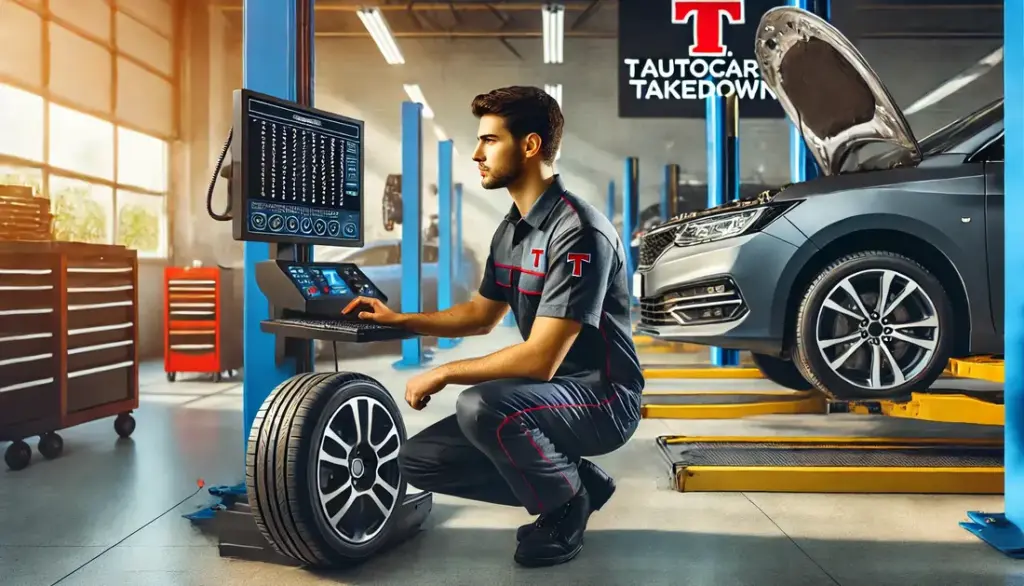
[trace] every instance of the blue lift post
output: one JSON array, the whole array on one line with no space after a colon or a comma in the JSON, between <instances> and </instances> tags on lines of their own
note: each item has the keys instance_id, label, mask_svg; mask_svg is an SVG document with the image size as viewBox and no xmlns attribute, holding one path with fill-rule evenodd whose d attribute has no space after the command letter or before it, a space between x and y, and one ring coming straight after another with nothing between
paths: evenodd
<instances>
[{"instance_id":1,"label":"blue lift post","mask_svg":"<svg viewBox=\"0 0 1024 586\"><path fill-rule=\"evenodd\" d=\"M606 214L609 220L610 221L614 221L616 210L616 185L614 180L610 180L608 185L606 205Z\"/></svg>"},{"instance_id":2,"label":"blue lift post","mask_svg":"<svg viewBox=\"0 0 1024 586\"><path fill-rule=\"evenodd\" d=\"M401 290L400 309L402 313L422 313L421 258L422 236L422 105L414 102L403 102L401 108L402 202L403 216L401 244ZM431 357L423 351L421 340L419 336L402 340L402 358L392 365L397 369L418 369L429 362Z\"/></svg>"},{"instance_id":3,"label":"blue lift post","mask_svg":"<svg viewBox=\"0 0 1024 586\"><path fill-rule=\"evenodd\" d=\"M627 281L630 291L631 298L636 302L635 292L631 290L633 286L633 274L636 269L636 259L637 251L631 244L638 223L639 209L638 197L639 175L639 162L637 157L628 157L625 161L623 183L624 181L622 216L622 239L624 248L626 252L626 267Z\"/></svg>"},{"instance_id":4,"label":"blue lift post","mask_svg":"<svg viewBox=\"0 0 1024 586\"><path fill-rule=\"evenodd\" d=\"M439 141L438 150L438 272L437 310L441 311L449 309L453 306L453 283L458 265L458 257L453 252L453 193L454 189L453 178L453 165L454 143L450 140ZM441 338L437 341L439 348L446 349L454 348L461 339Z\"/></svg>"},{"instance_id":5,"label":"blue lift post","mask_svg":"<svg viewBox=\"0 0 1024 586\"><path fill-rule=\"evenodd\" d=\"M663 180L661 188L660 207L659 213L663 222L667 221L670 217L670 198L672 194L671 185L672 165L665 165L663 172Z\"/></svg>"},{"instance_id":6,"label":"blue lift post","mask_svg":"<svg viewBox=\"0 0 1024 586\"><path fill-rule=\"evenodd\" d=\"M1004 437L1004 513L968 512L969 521L960 525L1007 556L1024 560L1024 317L1024 281L1019 268L1024 265L1024 232L1007 228L1004 232L1005 257L1004 368ZM1004 5L1004 65L1005 187L1004 218L1024 218L1024 111L1017 107L1024 104L1024 2L1007 1Z\"/></svg>"},{"instance_id":7,"label":"blue lift post","mask_svg":"<svg viewBox=\"0 0 1024 586\"><path fill-rule=\"evenodd\" d=\"M248 89L291 101L297 100L297 31L296 18L297 2L310 0L243 0L243 86ZM243 247L244 263L243 310L243 354L245 366L243 370L243 447L247 446L249 436L256 414L271 391L296 373L296 366L292 364L278 365L275 356L275 337L260 330L260 322L270 316L269 304L255 282L256 263L272 259L270 244L261 242L245 242Z\"/></svg>"},{"instance_id":8,"label":"blue lift post","mask_svg":"<svg viewBox=\"0 0 1024 586\"><path fill-rule=\"evenodd\" d=\"M727 165L734 165L738 163L738 141L727 141L726 98L711 93L706 100L706 134L708 174L707 183L707 207L711 208L725 203L738 193L738 176L727 169ZM739 352L717 347L710 347L710 361L712 366L719 367L737 366L739 362ZM729 186L730 176L735 179L731 182L737 185ZM729 152L730 142L734 152Z\"/></svg>"},{"instance_id":9,"label":"blue lift post","mask_svg":"<svg viewBox=\"0 0 1024 586\"><path fill-rule=\"evenodd\" d=\"M466 277L463 273L464 268L463 239L463 229L462 208L463 186L461 183L455 183L453 192L454 200L455 225L454 238L454 282L461 284ZM469 283L469 287L476 287L478 283Z\"/></svg>"}]
</instances>

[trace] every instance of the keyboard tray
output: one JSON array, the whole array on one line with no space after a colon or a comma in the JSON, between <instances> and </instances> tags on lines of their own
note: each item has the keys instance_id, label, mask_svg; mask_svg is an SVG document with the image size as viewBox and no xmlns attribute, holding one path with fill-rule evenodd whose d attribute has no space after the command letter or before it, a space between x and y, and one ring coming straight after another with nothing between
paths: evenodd
<instances>
[{"instance_id":1,"label":"keyboard tray","mask_svg":"<svg viewBox=\"0 0 1024 586\"><path fill-rule=\"evenodd\" d=\"M321 318L317 319L287 318L288 319L266 320L261 322L261 331L288 338L354 343L362 343L399 340L415 337L415 333L402 329L366 323L342 321L334 322Z\"/></svg>"}]
</instances>

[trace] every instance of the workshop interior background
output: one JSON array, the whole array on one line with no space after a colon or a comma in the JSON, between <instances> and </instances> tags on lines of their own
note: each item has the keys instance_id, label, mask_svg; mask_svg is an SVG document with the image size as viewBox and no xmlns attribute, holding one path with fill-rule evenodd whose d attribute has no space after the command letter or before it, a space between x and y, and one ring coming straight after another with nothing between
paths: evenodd
<instances>
[{"instance_id":1,"label":"workshop interior background","mask_svg":"<svg viewBox=\"0 0 1024 586\"><path fill-rule=\"evenodd\" d=\"M231 241L230 224L210 221L205 202L210 179L231 122L231 94L242 82L241 0L0 0L0 182L35 185L52 199L59 237L92 242L118 242L138 249L140 257L140 307L160 306L163 267L200 261L208 265L241 266L241 244ZM424 221L437 209L427 186L436 181L436 138L451 137L456 146L455 180L464 184L465 246L484 259L492 230L510 205L505 192L481 190L471 157L477 125L468 108L474 95L499 86L562 84L567 130L558 166L569 188L603 210L609 180L621 181L623 158L640 157L640 209L657 202L664 164L681 164L681 181L703 183L706 168L703 120L618 119L617 105L616 1L574 2L587 8L566 13L565 64L543 66L539 13L466 0L444 10L408 9L387 14L407 63L389 67L352 10L331 10L339 2L320 0L316 14L316 106L366 121L366 240L399 238L401 227L385 232L380 212L386 176L400 172L400 103L407 99L404 84L418 84L435 116L424 124ZM941 9L898 10L867 0L833 2L833 20L858 46L903 107L974 64L1001 45L1002 4L960 12L955 31ZM741 181L783 185L789 176L786 121L741 121ZM965 90L909 119L919 137L1001 95L1002 67L995 67ZM140 359L162 354L160 311L141 311ZM224 207L227 183L220 181L213 201L216 211Z\"/></svg>"}]
</instances>

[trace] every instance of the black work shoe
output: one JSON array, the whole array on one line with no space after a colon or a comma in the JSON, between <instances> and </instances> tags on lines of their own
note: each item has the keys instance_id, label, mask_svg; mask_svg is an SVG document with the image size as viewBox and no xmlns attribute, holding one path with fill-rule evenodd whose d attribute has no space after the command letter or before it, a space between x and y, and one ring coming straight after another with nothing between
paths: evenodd
<instances>
[{"instance_id":1,"label":"black work shoe","mask_svg":"<svg viewBox=\"0 0 1024 586\"><path fill-rule=\"evenodd\" d=\"M616 487L612 478L595 464L587 460L581 460L578 466L578 471L582 484L589 494L591 513L601 509L611 497ZM542 515L534 522L520 526L517 530L517 541L521 541L531 532L549 525L547 515Z\"/></svg>"},{"instance_id":2,"label":"black work shoe","mask_svg":"<svg viewBox=\"0 0 1024 586\"><path fill-rule=\"evenodd\" d=\"M568 562L577 556L583 547L583 537L591 510L590 498L585 487L581 487L577 495L557 510L544 515L545 521L543 528L532 530L518 545L514 558L517 563L529 567L549 566Z\"/></svg>"}]
</instances>

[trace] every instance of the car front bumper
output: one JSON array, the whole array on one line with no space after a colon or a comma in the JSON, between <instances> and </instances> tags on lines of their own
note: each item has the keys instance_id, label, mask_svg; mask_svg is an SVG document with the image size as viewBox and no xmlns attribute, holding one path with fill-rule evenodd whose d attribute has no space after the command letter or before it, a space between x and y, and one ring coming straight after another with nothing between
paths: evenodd
<instances>
[{"instance_id":1,"label":"car front bumper","mask_svg":"<svg viewBox=\"0 0 1024 586\"><path fill-rule=\"evenodd\" d=\"M641 300L641 319L636 331L665 340L701 344L774 355L782 353L783 319L772 319L774 309L786 307L785 299L775 300L776 295L788 295L777 287L787 266L797 251L797 246L766 232L757 233L688 247L670 246L651 267L640 272L639 293Z\"/></svg>"}]
</instances>

